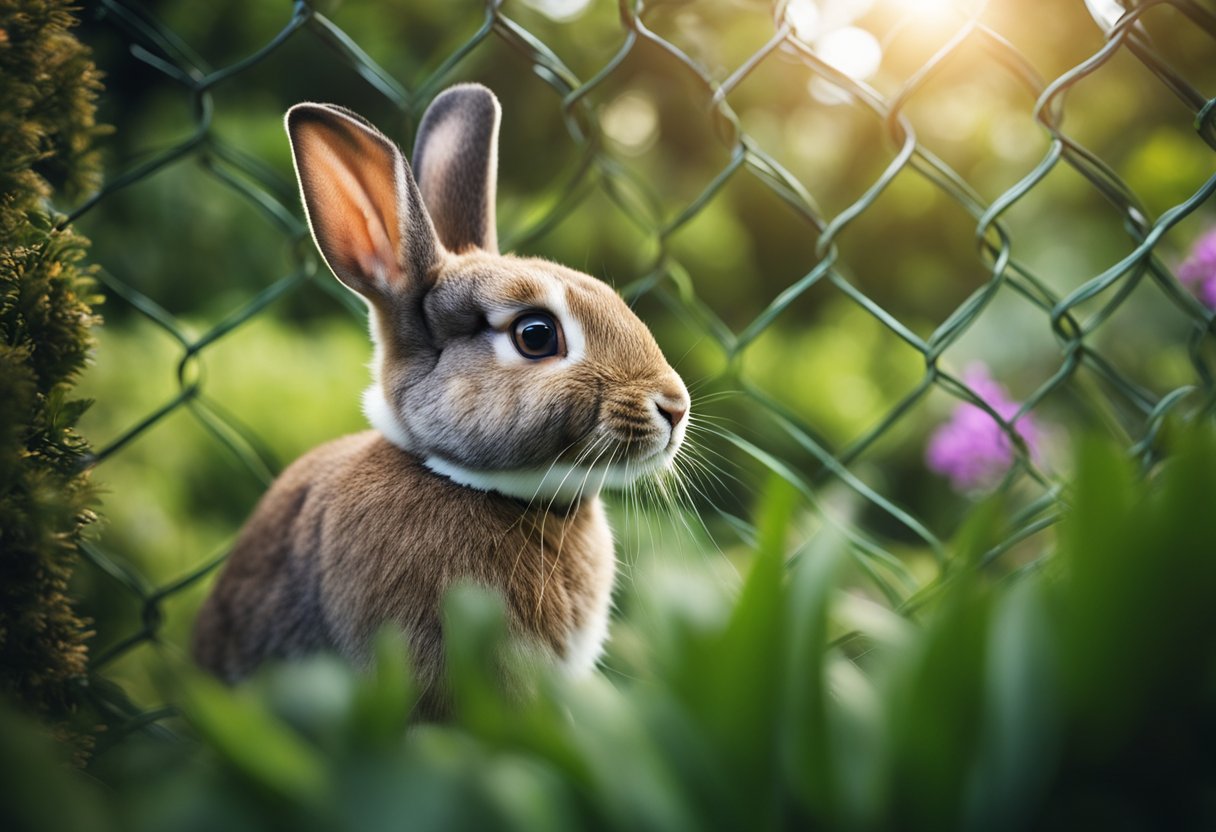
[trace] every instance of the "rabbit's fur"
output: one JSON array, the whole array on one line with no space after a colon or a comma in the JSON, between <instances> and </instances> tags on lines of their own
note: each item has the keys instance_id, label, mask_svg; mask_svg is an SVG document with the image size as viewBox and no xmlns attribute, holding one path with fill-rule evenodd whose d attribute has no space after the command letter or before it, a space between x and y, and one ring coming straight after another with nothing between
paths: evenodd
<instances>
[{"instance_id":1,"label":"rabbit's fur","mask_svg":"<svg viewBox=\"0 0 1216 832\"><path fill-rule=\"evenodd\" d=\"M670 464L684 437L689 394L646 328L606 283L547 261L498 254L494 220L498 102L486 88L464 84L439 95L422 121L414 156L418 180L395 145L354 113L330 105L297 104L286 117L306 212L317 244L333 273L368 302L375 352L376 381L364 396L365 411L376 430L327 443L291 465L270 488L247 523L196 623L193 648L199 663L227 681L242 678L264 660L331 649L356 661L365 661L371 635L388 621L405 628L416 670L425 682L437 681L443 662L440 601L448 586L466 580L502 593L513 634L579 674L593 669L605 639L615 567L612 539L597 492L603 486L621 485ZM526 357L519 343L518 320L537 309L552 317L561 332L558 354L538 359Z\"/></svg>"}]
</instances>

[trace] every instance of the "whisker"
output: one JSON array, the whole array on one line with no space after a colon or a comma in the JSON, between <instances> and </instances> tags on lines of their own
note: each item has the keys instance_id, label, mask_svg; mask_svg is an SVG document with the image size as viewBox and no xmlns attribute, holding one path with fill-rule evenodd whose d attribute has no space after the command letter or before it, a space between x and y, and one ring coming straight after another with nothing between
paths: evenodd
<instances>
[{"instance_id":1,"label":"whisker","mask_svg":"<svg viewBox=\"0 0 1216 832\"><path fill-rule=\"evenodd\" d=\"M606 442L608 437L604 434L600 434L590 445L582 450L555 489L553 494L545 508L541 518L540 533L540 568L543 575L544 569L544 555L545 539L544 532L547 519L567 480L578 468L582 463L602 441ZM542 601L546 582L542 579L541 599Z\"/></svg>"},{"instance_id":2,"label":"whisker","mask_svg":"<svg viewBox=\"0 0 1216 832\"><path fill-rule=\"evenodd\" d=\"M540 539L540 569L544 569L544 533L545 521L564 482L577 467L597 446L603 440L608 438L602 434L594 439L589 445L580 451L567 473L559 484L553 496L543 510L539 527L534 522L532 528L527 533L513 560L511 571L507 582L512 582L524 553L531 542L533 533L539 531ZM556 459L549 467L533 495L528 502L520 516L519 523L530 512L539 494L545 479L557 463Z\"/></svg>"},{"instance_id":3,"label":"whisker","mask_svg":"<svg viewBox=\"0 0 1216 832\"><path fill-rule=\"evenodd\" d=\"M731 490L722 478L724 476L732 480L744 489L752 490L751 484L705 456L706 452L712 453L719 457L725 462L737 467L737 463L733 460L712 449L704 448L698 445L689 443L689 453L684 459L689 465L699 470L708 477L712 477L720 491L725 494L729 494Z\"/></svg>"},{"instance_id":4,"label":"whisker","mask_svg":"<svg viewBox=\"0 0 1216 832\"><path fill-rule=\"evenodd\" d=\"M731 390L722 390L697 396L693 401L693 405L701 405L705 403L734 397L738 397L742 395L739 391ZM690 395L697 388L689 384ZM702 381L711 380L708 378Z\"/></svg>"},{"instance_id":5,"label":"whisker","mask_svg":"<svg viewBox=\"0 0 1216 832\"><path fill-rule=\"evenodd\" d=\"M674 477L674 482L678 493L683 495L690 513L694 515L707 538L720 555L725 555L713 534L708 527L700 513L696 511L694 502L681 477ZM694 541L696 536L686 518L681 513L681 519ZM677 465L672 469L684 473L682 469Z\"/></svg>"},{"instance_id":6,"label":"whisker","mask_svg":"<svg viewBox=\"0 0 1216 832\"><path fill-rule=\"evenodd\" d=\"M539 615L548 583L558 568L566 534L569 528L569 517L567 522L563 524L556 551L553 558L553 564L549 571L542 579L541 589L536 603L536 614ZM609 449L606 445L597 455L587 468L578 490L580 496L600 460ZM542 572L543 570L543 551L544 543L543 526L544 520L542 520ZM559 490L565 484L565 477L557 489Z\"/></svg>"}]
</instances>

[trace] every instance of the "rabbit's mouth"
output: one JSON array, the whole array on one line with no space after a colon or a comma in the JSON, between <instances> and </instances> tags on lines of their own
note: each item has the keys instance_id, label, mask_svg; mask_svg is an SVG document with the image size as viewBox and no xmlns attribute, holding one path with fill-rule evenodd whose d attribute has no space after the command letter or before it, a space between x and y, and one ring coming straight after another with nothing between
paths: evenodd
<instances>
[{"instance_id":1,"label":"rabbit's mouth","mask_svg":"<svg viewBox=\"0 0 1216 832\"><path fill-rule=\"evenodd\" d=\"M642 478L670 468L679 450L680 440L672 437L665 446L654 452L639 459L609 466L614 475L606 485L610 487L625 487Z\"/></svg>"},{"instance_id":2,"label":"rabbit's mouth","mask_svg":"<svg viewBox=\"0 0 1216 832\"><path fill-rule=\"evenodd\" d=\"M673 373L669 381L650 389L634 389L605 397L600 409L600 425L597 431L601 449L606 445L612 448L607 461L620 467L621 471L649 473L670 464L683 442L689 421L689 399L683 384Z\"/></svg>"},{"instance_id":3,"label":"rabbit's mouth","mask_svg":"<svg viewBox=\"0 0 1216 832\"><path fill-rule=\"evenodd\" d=\"M604 461L621 465L635 466L649 463L665 454L674 454L682 444L686 425L661 423L656 418L653 422L640 425L636 422L620 424L613 422L605 423L598 432L599 448L608 450L603 456ZM596 439L587 444L595 449Z\"/></svg>"},{"instance_id":4,"label":"rabbit's mouth","mask_svg":"<svg viewBox=\"0 0 1216 832\"><path fill-rule=\"evenodd\" d=\"M685 432L681 429L671 429L665 436L650 434L645 439L621 441L617 452L610 455L602 465L594 466L604 471L600 481L601 487L611 489L627 488L639 480L671 468L683 442Z\"/></svg>"},{"instance_id":5,"label":"rabbit's mouth","mask_svg":"<svg viewBox=\"0 0 1216 832\"><path fill-rule=\"evenodd\" d=\"M650 473L668 466L679 451L685 437L685 425L677 424L663 430L649 429L643 432L607 430L615 441L616 448L608 457L609 467L618 467L623 471L639 471L643 473Z\"/></svg>"}]
</instances>

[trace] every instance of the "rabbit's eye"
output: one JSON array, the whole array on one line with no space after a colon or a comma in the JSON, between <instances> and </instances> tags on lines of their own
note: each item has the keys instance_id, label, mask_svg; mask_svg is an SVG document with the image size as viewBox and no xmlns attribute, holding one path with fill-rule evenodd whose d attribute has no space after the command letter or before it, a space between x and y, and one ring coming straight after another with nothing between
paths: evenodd
<instances>
[{"instance_id":1,"label":"rabbit's eye","mask_svg":"<svg viewBox=\"0 0 1216 832\"><path fill-rule=\"evenodd\" d=\"M529 359L539 359L556 355L560 348L560 330L555 320L548 314L537 312L528 312L517 318L512 327L513 342L520 354Z\"/></svg>"}]
</instances>

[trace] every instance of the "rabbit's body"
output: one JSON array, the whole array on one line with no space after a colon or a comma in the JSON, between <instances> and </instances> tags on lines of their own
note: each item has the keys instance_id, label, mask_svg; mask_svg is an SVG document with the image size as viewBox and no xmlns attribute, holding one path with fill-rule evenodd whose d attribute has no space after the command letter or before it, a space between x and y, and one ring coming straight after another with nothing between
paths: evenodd
<instances>
[{"instance_id":1,"label":"rabbit's body","mask_svg":"<svg viewBox=\"0 0 1216 832\"><path fill-rule=\"evenodd\" d=\"M612 538L597 494L602 486L621 486L671 465L685 435L688 393L647 329L612 288L590 276L541 259L499 254L493 225L498 104L486 88L464 84L439 95L422 120L414 158L417 180L397 147L360 117L332 105L301 104L288 111L287 127L310 228L327 265L342 282L366 299L375 347L374 381L363 403L375 431L341 439L317 449L290 466L264 496L235 547L195 626L194 652L201 664L228 681L242 678L264 661L329 649L359 663L367 658L371 636L386 623L400 624L410 641L415 672L427 683L439 680L443 656L440 609L445 589L460 581L477 583L504 596L513 635L579 674L592 670L606 635L614 572ZM426 709L441 714L442 701Z\"/></svg>"},{"instance_id":2,"label":"rabbit's body","mask_svg":"<svg viewBox=\"0 0 1216 832\"><path fill-rule=\"evenodd\" d=\"M372 636L384 623L396 623L408 634L415 665L428 674L442 664L440 602L446 589L463 580L502 592L513 635L549 652L573 673L587 672L593 666L606 631L614 568L612 540L599 499L592 496L564 509L547 509L548 499L531 506L512 498L459 485L427 468L422 461L370 430L320 446L288 467L262 499L233 550L230 562L198 617L195 657L216 675L235 682L263 661L329 650L363 661Z\"/></svg>"}]
</instances>

